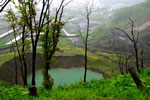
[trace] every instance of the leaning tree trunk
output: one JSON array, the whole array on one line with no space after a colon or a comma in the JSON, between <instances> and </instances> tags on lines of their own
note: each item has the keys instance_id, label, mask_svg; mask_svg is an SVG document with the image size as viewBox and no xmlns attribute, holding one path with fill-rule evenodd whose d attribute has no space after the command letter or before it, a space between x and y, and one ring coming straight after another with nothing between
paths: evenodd
<instances>
[{"instance_id":1,"label":"leaning tree trunk","mask_svg":"<svg viewBox=\"0 0 150 100\"><path fill-rule=\"evenodd\" d=\"M141 61L141 66L143 71L144 67L144 49L143 49L140 51L141 55L141 60L140 58Z\"/></svg>"},{"instance_id":2,"label":"leaning tree trunk","mask_svg":"<svg viewBox=\"0 0 150 100\"><path fill-rule=\"evenodd\" d=\"M140 89L144 89L145 87L142 82L139 78L138 75L137 75L135 70L133 69L135 68L131 68L127 70L130 72L128 73L130 73L132 78L136 84L136 86Z\"/></svg>"},{"instance_id":3,"label":"leaning tree trunk","mask_svg":"<svg viewBox=\"0 0 150 100\"><path fill-rule=\"evenodd\" d=\"M140 74L139 62L139 60L138 57L139 59L138 53L137 44L135 44L134 48L135 50L136 62L137 69Z\"/></svg>"},{"instance_id":4,"label":"leaning tree trunk","mask_svg":"<svg viewBox=\"0 0 150 100\"><path fill-rule=\"evenodd\" d=\"M121 65L121 74L124 75L124 62L122 60Z\"/></svg>"}]
</instances>

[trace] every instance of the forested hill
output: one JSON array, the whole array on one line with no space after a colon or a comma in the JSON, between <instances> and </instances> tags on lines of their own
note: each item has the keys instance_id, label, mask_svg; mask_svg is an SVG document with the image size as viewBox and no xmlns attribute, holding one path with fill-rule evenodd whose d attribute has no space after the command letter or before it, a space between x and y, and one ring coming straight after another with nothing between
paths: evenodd
<instances>
[{"instance_id":1,"label":"forested hill","mask_svg":"<svg viewBox=\"0 0 150 100\"><path fill-rule=\"evenodd\" d=\"M146 0L145 2L138 4L130 6L129 6L122 8L121 8L117 10L116 11L111 18L109 24L114 26L115 24L115 26L119 26L124 25L128 23L128 18L130 17L131 19L135 19L139 17L140 19L141 20L136 20L136 23L138 23L138 25L142 24L150 19L147 19L150 17L148 16L147 15L147 11L150 11L150 0ZM146 17L146 20L143 20L145 19ZM144 19L143 18L144 16Z\"/></svg>"},{"instance_id":2,"label":"forested hill","mask_svg":"<svg viewBox=\"0 0 150 100\"><path fill-rule=\"evenodd\" d=\"M123 8L120 9L116 11L109 24L110 24L111 27L113 24L113 27L121 27L125 26L129 23L129 19L127 18L131 18L135 23L135 28L139 27L138 28L139 33L140 31L140 38L142 39L146 39L146 41L150 41L147 39L150 38L150 32L149 34L150 28L150 16L149 18L150 14L150 0L146 0L146 1L140 4L138 4L136 5Z\"/></svg>"},{"instance_id":3,"label":"forested hill","mask_svg":"<svg viewBox=\"0 0 150 100\"><path fill-rule=\"evenodd\" d=\"M101 38L93 41L96 41L95 44L93 44L90 46L94 48L94 50L101 50L99 49L108 50L118 50L122 52L127 52L127 49L130 48L129 52L130 50L131 52L132 48L131 46L128 42L127 43L128 39L123 38L116 34L113 33L117 33L115 29L117 26L117 28L121 28L129 32L130 26L127 26L129 22L129 18L130 18L134 21L136 30L138 27L139 29L140 34L139 45L140 49L144 48L146 50L144 51L149 51L149 47L144 43L143 44L143 40L150 42L149 37L150 39L150 16L150 0L146 0L146 1L139 4L134 5L121 8L115 11L115 12L105 24L101 25L95 29L95 34L98 34L95 36L99 36L100 34L105 35ZM149 54L150 53L146 54L149 55Z\"/></svg>"},{"instance_id":4,"label":"forested hill","mask_svg":"<svg viewBox=\"0 0 150 100\"><path fill-rule=\"evenodd\" d=\"M149 34L150 28L150 16L149 18L150 14L150 0L146 0L146 1L140 4L135 5L123 8L120 9L116 11L114 15L110 21L109 25L115 27L121 27L125 26L129 23L129 19L127 18L131 18L135 23L135 28L137 28L138 26L139 30L137 31L140 31L140 38L143 39L147 39L145 40L149 41L148 38L150 38L150 32Z\"/></svg>"},{"instance_id":5,"label":"forested hill","mask_svg":"<svg viewBox=\"0 0 150 100\"><path fill-rule=\"evenodd\" d=\"M127 19L130 18L134 20L136 25L139 26L137 25L141 25L149 21L150 17L149 18L150 6L150 0L148 0L144 1L144 2L129 6L124 7L119 9L115 11L113 15L111 16L110 17L106 23L102 25L101 25L95 29L95 32L98 33L104 32L104 30L107 31L115 27L120 27L125 25L128 24L129 20Z\"/></svg>"}]
</instances>

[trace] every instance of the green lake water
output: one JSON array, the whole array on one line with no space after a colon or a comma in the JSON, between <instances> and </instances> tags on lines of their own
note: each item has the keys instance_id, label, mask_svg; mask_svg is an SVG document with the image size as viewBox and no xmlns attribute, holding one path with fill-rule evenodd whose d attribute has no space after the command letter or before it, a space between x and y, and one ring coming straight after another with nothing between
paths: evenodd
<instances>
[{"instance_id":1,"label":"green lake water","mask_svg":"<svg viewBox=\"0 0 150 100\"><path fill-rule=\"evenodd\" d=\"M69 69L51 69L49 72L49 73L54 80L54 85L57 86L66 84L70 84L75 82L79 82L79 81L83 80L84 70L84 68L71 68ZM87 73L87 81L98 79L103 79L103 76L101 74L94 72L90 70L88 70ZM42 73L41 71L43 70L37 70L36 73L36 86L39 87L37 86L42 86L42 82L43 78ZM29 75L28 78L28 83L31 83L32 75Z\"/></svg>"}]
</instances>

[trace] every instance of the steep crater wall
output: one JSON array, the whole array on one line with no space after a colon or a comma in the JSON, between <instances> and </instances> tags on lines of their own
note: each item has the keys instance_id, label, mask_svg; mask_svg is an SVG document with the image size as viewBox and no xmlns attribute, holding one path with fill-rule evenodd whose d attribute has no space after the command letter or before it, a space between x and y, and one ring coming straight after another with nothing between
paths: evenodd
<instances>
[{"instance_id":1,"label":"steep crater wall","mask_svg":"<svg viewBox=\"0 0 150 100\"><path fill-rule=\"evenodd\" d=\"M54 57L56 60L56 62L52 64L52 68L69 68L76 67L74 68L83 67L84 60L84 56L78 55L74 56L58 56ZM12 84L15 84L15 59L11 59L11 60L3 64L1 68L0 69L0 80L3 80ZM21 74L21 65L19 59L19 57L16 57L18 71L18 75L17 80L18 78L18 84L22 85L23 83L22 77ZM32 55L30 54L26 54L27 66L28 71L28 75L32 73ZM44 68L42 67L43 65L43 61L42 56L41 54L37 54L36 61L36 70Z\"/></svg>"}]
</instances>

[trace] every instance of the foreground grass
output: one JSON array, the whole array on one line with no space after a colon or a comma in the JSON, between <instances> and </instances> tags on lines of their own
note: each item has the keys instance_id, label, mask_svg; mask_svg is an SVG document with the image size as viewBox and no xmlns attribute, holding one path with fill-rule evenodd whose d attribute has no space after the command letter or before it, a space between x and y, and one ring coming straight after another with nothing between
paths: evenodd
<instances>
[{"instance_id":1,"label":"foreground grass","mask_svg":"<svg viewBox=\"0 0 150 100\"><path fill-rule=\"evenodd\" d=\"M27 89L21 88L17 86L11 87L1 87L0 90L0 99L3 100L148 100L148 98L150 98L149 92L150 94L150 87L149 89L150 83L150 76L149 78L150 72L150 68L147 68L144 73L139 74L140 77L144 84L145 84L146 88L145 90L141 90L137 88L130 75L129 74L122 76L116 76L109 79L103 80L93 80L84 84L83 82L71 84L72 85L67 85L56 87L55 87L51 90L45 90L44 88L40 87L38 88L38 92L39 96L35 98L33 97L29 97L28 94L29 93Z\"/></svg>"}]
</instances>

